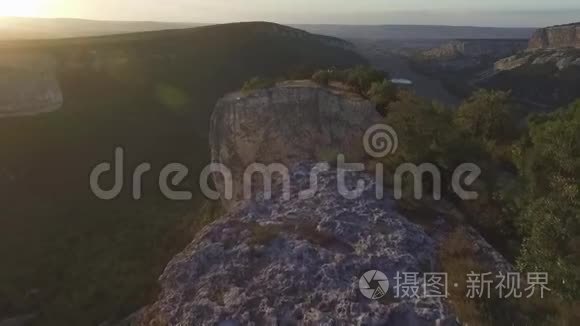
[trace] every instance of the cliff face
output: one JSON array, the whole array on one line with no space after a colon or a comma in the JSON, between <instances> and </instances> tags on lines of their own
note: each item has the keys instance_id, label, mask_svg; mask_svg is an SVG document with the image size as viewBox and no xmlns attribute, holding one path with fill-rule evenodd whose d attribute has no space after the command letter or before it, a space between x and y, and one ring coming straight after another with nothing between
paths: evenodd
<instances>
[{"instance_id":1,"label":"cliff face","mask_svg":"<svg viewBox=\"0 0 580 326\"><path fill-rule=\"evenodd\" d=\"M495 63L495 71L506 71L528 66L533 65L545 65L554 67L559 70L563 70L572 67L580 67L580 23L549 27L537 30L530 40L527 50L517 54L500 60Z\"/></svg>"},{"instance_id":2,"label":"cliff face","mask_svg":"<svg viewBox=\"0 0 580 326\"><path fill-rule=\"evenodd\" d=\"M565 48L580 48L580 23L556 26L539 29L532 37L529 43L529 49Z\"/></svg>"},{"instance_id":3,"label":"cliff face","mask_svg":"<svg viewBox=\"0 0 580 326\"><path fill-rule=\"evenodd\" d=\"M0 61L0 118L5 117L27 115L31 115L42 112L49 112L59 109L63 103L63 97L59 83L57 80L53 62L46 57L11 57L9 55L3 57Z\"/></svg>"},{"instance_id":4,"label":"cliff face","mask_svg":"<svg viewBox=\"0 0 580 326\"><path fill-rule=\"evenodd\" d=\"M301 161L335 159L337 154L342 153L351 161L362 160L365 156L362 144L363 136L367 128L382 120L372 103L353 94L347 94L337 89L323 88L309 81L297 81L280 84L272 89L254 91L249 94L237 93L231 94L221 99L216 106L211 120L210 143L213 162L224 164L232 171L234 180L234 199L223 203L229 209L243 198L242 180L245 169L253 163L261 163L265 164L278 163L290 166ZM218 176L214 180L222 194L224 190L223 179Z\"/></svg>"}]
</instances>

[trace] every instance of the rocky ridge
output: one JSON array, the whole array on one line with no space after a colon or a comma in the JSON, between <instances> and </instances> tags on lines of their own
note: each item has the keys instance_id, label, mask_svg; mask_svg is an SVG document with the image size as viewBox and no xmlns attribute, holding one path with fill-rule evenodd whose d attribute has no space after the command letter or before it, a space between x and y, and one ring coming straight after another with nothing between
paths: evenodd
<instances>
[{"instance_id":1,"label":"rocky ridge","mask_svg":"<svg viewBox=\"0 0 580 326\"><path fill-rule=\"evenodd\" d=\"M254 158L263 140L286 135L285 145L264 159L282 158L286 152L288 162L295 162L290 169L290 195L288 199L277 189L269 200L262 191L250 200L242 201L233 209L203 229L188 246L169 263L160 279L161 292L157 300L134 317L133 323L140 325L415 325L457 325L457 320L447 299L424 296L402 297L393 286L398 272L424 273L439 272L438 254L441 244L453 228L442 214L433 214L430 227L420 226L400 213L391 192L385 189L385 198L377 198L375 179L367 172L348 172L309 160L309 152L295 150L301 147L316 146L307 134L295 134L292 128L269 129L268 126L297 125L310 126L311 113L320 118L315 127L333 124L332 119L340 112L346 117L349 110L356 112L369 105L328 89L299 86L293 83L249 94L247 99L231 94L218 103L217 117L212 120L212 134L223 135L231 126L234 118L240 121L269 122L249 125L245 136L255 133L257 142L234 144L214 137L212 148L217 157L224 153L236 153ZM512 268L474 229L466 228L463 232L472 244L480 262L492 271L508 271ZM372 300L363 296L359 289L359 278L368 270L379 270L386 274L392 285L382 300ZM362 191L354 198L347 198L338 191L339 171L345 172L345 185L350 191L362 182ZM316 103L326 107L329 101L343 105L327 118L318 115L330 109L316 108ZM317 172L317 192L303 192L312 188L312 170ZM351 135L343 132L329 146L344 144L340 139ZM239 102L239 110L224 109ZM279 134L272 137L266 133L274 130ZM264 148L272 147L272 143L264 141Z\"/></svg>"},{"instance_id":2,"label":"rocky ridge","mask_svg":"<svg viewBox=\"0 0 580 326\"><path fill-rule=\"evenodd\" d=\"M242 183L245 170L253 163L261 163L265 164L278 163L288 167L305 160L336 160L336 155L342 153L352 162L360 161L367 156L362 145L364 132L373 125L382 121L372 102L338 88L323 88L310 81L292 81L278 84L275 88L254 91L247 93L240 92L227 95L218 102L211 119L210 144L213 162L223 164L232 171L234 190L233 200L224 200L223 204L228 210L244 199ZM221 194L225 196L224 183L222 176L215 176L214 181ZM261 186L260 179L253 183Z\"/></svg>"},{"instance_id":3,"label":"rocky ridge","mask_svg":"<svg viewBox=\"0 0 580 326\"><path fill-rule=\"evenodd\" d=\"M546 65L554 67L560 70L564 70L568 68L575 67L580 68L580 50L572 49L568 49L546 49L528 50L513 56L499 60L495 64L495 70L500 71L511 70L531 65Z\"/></svg>"},{"instance_id":4,"label":"rocky ridge","mask_svg":"<svg viewBox=\"0 0 580 326\"><path fill-rule=\"evenodd\" d=\"M423 52L422 56L426 58L443 59L453 59L460 56L475 57L489 56L499 58L511 55L526 48L526 40L499 40L454 40L432 49Z\"/></svg>"},{"instance_id":5,"label":"rocky ridge","mask_svg":"<svg viewBox=\"0 0 580 326\"><path fill-rule=\"evenodd\" d=\"M529 41L529 49L543 49L566 48L576 48L580 49L580 22L571 24L548 27L537 30Z\"/></svg>"},{"instance_id":6,"label":"rocky ridge","mask_svg":"<svg viewBox=\"0 0 580 326\"><path fill-rule=\"evenodd\" d=\"M533 35L526 50L514 55L500 60L495 63L495 70L500 71L513 70L521 67L537 65L545 65L554 67L561 71L572 67L580 67L580 23L556 26L539 29Z\"/></svg>"}]
</instances>

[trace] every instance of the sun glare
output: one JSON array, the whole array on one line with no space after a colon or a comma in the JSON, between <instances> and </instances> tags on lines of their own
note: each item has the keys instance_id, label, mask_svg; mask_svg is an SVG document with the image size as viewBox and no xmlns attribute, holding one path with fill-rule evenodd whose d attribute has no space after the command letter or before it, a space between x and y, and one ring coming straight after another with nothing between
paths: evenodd
<instances>
[{"instance_id":1,"label":"sun glare","mask_svg":"<svg viewBox=\"0 0 580 326\"><path fill-rule=\"evenodd\" d=\"M0 16L38 16L43 15L42 0L0 0Z\"/></svg>"}]
</instances>

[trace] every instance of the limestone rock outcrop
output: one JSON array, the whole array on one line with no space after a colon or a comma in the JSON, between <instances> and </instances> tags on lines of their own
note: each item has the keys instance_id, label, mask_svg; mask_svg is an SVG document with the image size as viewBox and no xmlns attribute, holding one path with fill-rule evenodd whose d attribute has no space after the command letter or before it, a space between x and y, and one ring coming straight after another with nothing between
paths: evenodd
<instances>
[{"instance_id":1,"label":"limestone rock outcrop","mask_svg":"<svg viewBox=\"0 0 580 326\"><path fill-rule=\"evenodd\" d=\"M375 182L366 174L348 174L346 185L354 189L358 180L363 180L367 187L358 199L346 199L337 192L337 174L335 169L319 174L319 190L312 198L305 199L299 195L302 190L309 189L311 165L304 163L296 166L292 171L292 195L289 201L278 195L271 200L257 199L243 209L225 216L204 229L188 247L171 261L160 279L162 291L158 301L146 309L140 320L141 325L407 325L455 325L455 319L444 299L438 298L402 298L391 288L387 300L372 300L364 297L359 290L359 278L369 270L381 270L393 284L398 271L423 273L433 271L437 263L437 242L422 229L397 213L393 199L377 200L375 194Z\"/></svg>"},{"instance_id":2,"label":"limestone rock outcrop","mask_svg":"<svg viewBox=\"0 0 580 326\"><path fill-rule=\"evenodd\" d=\"M553 26L537 30L529 42L529 49L566 48L580 48L580 23L576 23L567 25Z\"/></svg>"},{"instance_id":3,"label":"limestone rock outcrop","mask_svg":"<svg viewBox=\"0 0 580 326\"><path fill-rule=\"evenodd\" d=\"M375 182L370 174L363 172L346 172L345 184L348 189L355 189L360 181L364 183L363 191L355 198L347 198L338 192L338 170L317 171L318 191L305 197L303 190L311 189L311 171L316 168L313 163L305 162L297 165L291 170L291 195L289 200L277 192L269 201L260 195L241 209L224 216L202 230L191 244L171 261L160 278L161 292L157 301L140 312L134 323L145 326L162 325L306 325L403 325L408 326L457 325L456 318L446 298L425 295L405 296L397 286L397 273L419 273L418 286L422 289L425 273L438 272L438 251L450 231L450 226L443 217L434 215L432 225L428 228L413 223L397 211L397 204L390 192L386 191L385 198L377 199ZM466 228L464 234L473 246L477 261L491 271L512 271L511 265L471 228ZM372 270L382 271L387 277L390 285L386 296L380 300L372 300L362 295L359 288L361 275Z\"/></svg>"},{"instance_id":4,"label":"limestone rock outcrop","mask_svg":"<svg viewBox=\"0 0 580 326\"><path fill-rule=\"evenodd\" d=\"M354 94L350 94L343 90L321 87L309 81L294 81L279 84L273 88L255 91L245 94L240 92L227 95L218 102L211 119L210 145L213 162L224 164L233 173L234 199L223 203L227 209L234 207L243 197L242 183L245 170L253 163L260 163L264 164L279 163L289 167L298 162L313 160L336 160L337 154L344 154L349 161L359 161L366 156L362 144L364 132L371 126L381 121L381 117L372 103ZM214 180L219 191L224 195L224 179L218 175Z\"/></svg>"},{"instance_id":5,"label":"limestone rock outcrop","mask_svg":"<svg viewBox=\"0 0 580 326\"><path fill-rule=\"evenodd\" d=\"M495 71L503 71L516 69L521 67L542 65L551 66L560 70L576 67L580 68L580 50L576 49L538 49L525 51L513 56L499 60L495 64Z\"/></svg>"},{"instance_id":6,"label":"limestone rock outcrop","mask_svg":"<svg viewBox=\"0 0 580 326\"><path fill-rule=\"evenodd\" d=\"M355 148L363 148L358 139L366 125L375 121L374 109L367 101L303 82L291 82L271 89L257 91L250 94L232 94L221 100L212 121L212 147L214 159L240 167L253 160L270 161L281 160L289 165L289 189L276 188L270 198L262 191L225 214L199 232L191 243L169 263L159 280L161 290L157 300L133 316L131 323L144 326L171 325L189 326L296 325L312 326L323 325L403 325L408 326L457 325L458 321L446 296L425 295L425 291L409 295L398 287L402 273L417 273L417 289L424 289L425 273L442 272L439 261L440 249L450 233L456 231L446 216L434 212L429 226L414 223L412 218L401 213L390 189L383 189L370 172L362 171L355 172L311 160L322 146L333 146L352 155L364 155ZM465 227L462 233L473 247L475 259L490 271L510 271L512 266L472 228ZM384 273L389 282L384 296L377 300L365 296L360 289L362 275L374 269ZM377 195L377 189L384 190L384 196ZM358 193L344 193L358 188Z\"/></svg>"},{"instance_id":7,"label":"limestone rock outcrop","mask_svg":"<svg viewBox=\"0 0 580 326\"><path fill-rule=\"evenodd\" d=\"M537 30L530 40L527 50L506 58L500 60L495 63L495 71L504 71L511 70L531 65L545 65L552 66L560 70L564 70L571 67L580 67L580 23L548 27Z\"/></svg>"}]
</instances>

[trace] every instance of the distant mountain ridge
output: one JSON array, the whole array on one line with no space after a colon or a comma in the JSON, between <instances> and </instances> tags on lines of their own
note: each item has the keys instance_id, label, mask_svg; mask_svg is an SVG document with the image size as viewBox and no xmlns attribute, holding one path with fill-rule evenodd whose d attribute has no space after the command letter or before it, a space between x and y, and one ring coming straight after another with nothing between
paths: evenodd
<instances>
[{"instance_id":1,"label":"distant mountain ridge","mask_svg":"<svg viewBox=\"0 0 580 326\"><path fill-rule=\"evenodd\" d=\"M12 17L0 18L0 40L33 39L46 39L80 37L129 33L160 30L177 29L205 26L212 24L190 23L119 21L104 21L61 18L28 18ZM403 39L515 39L530 38L535 29L531 28L506 28L455 26L403 25L327 25L305 24L290 24L289 26L313 33L341 38L356 39L390 39L394 40Z\"/></svg>"},{"instance_id":2,"label":"distant mountain ridge","mask_svg":"<svg viewBox=\"0 0 580 326\"><path fill-rule=\"evenodd\" d=\"M103 21L79 19L61 18L36 18L14 17L0 17L0 40L35 39L48 39L61 38L82 37L118 34L151 31L197 27L204 24L192 23L176 23L137 21Z\"/></svg>"},{"instance_id":3,"label":"distant mountain ridge","mask_svg":"<svg viewBox=\"0 0 580 326\"><path fill-rule=\"evenodd\" d=\"M290 25L316 34L326 35L348 39L373 39L377 40L382 39L398 40L403 39L421 39L425 40L436 39L529 39L536 29L532 28L506 28L484 27L460 26L442 26L420 25L313 25Z\"/></svg>"}]
</instances>

